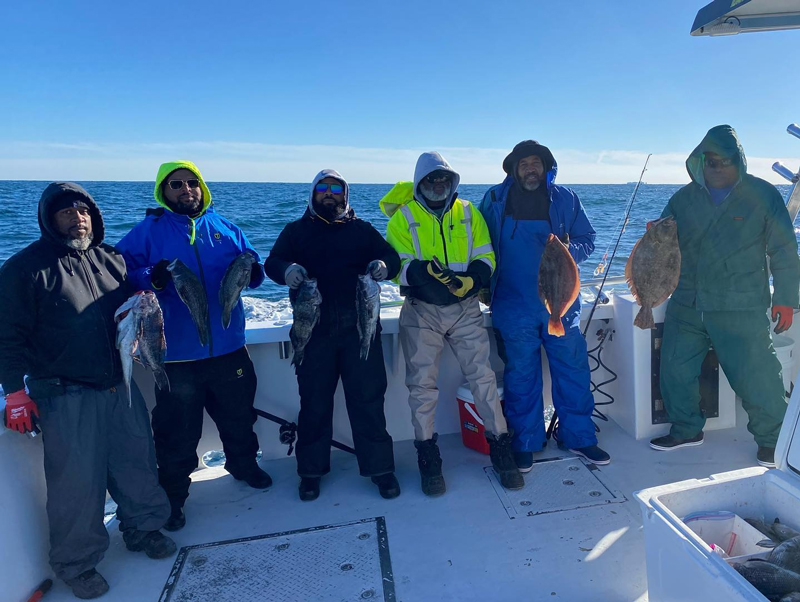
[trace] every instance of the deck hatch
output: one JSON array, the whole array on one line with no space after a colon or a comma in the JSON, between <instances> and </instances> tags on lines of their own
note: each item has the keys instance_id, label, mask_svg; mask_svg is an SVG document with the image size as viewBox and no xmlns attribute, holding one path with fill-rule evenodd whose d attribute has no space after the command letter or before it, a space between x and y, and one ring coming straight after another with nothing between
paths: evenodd
<instances>
[{"instance_id":1,"label":"deck hatch","mask_svg":"<svg viewBox=\"0 0 800 602\"><path fill-rule=\"evenodd\" d=\"M221 602L251 600L284 602L316 600L354 601L375 600L396 601L385 520L383 516L352 522L184 547L180 551L160 598L160 602Z\"/></svg>"},{"instance_id":2,"label":"deck hatch","mask_svg":"<svg viewBox=\"0 0 800 602\"><path fill-rule=\"evenodd\" d=\"M490 466L484 469L510 519L609 504L625 502L626 498L618 491L606 485L601 474L596 465L583 462L578 456L568 458L549 458L535 462L530 472L525 475L525 488L515 491L509 491L502 488L494 471Z\"/></svg>"}]
</instances>

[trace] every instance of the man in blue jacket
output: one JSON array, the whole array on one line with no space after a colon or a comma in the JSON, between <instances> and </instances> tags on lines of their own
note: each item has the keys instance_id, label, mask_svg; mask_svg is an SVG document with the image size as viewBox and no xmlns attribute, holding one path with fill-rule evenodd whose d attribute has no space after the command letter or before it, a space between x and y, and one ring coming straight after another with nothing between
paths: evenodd
<instances>
[{"instance_id":1,"label":"man in blue jacket","mask_svg":"<svg viewBox=\"0 0 800 602\"><path fill-rule=\"evenodd\" d=\"M580 296L562 318L566 334L560 337L548 334L547 325L549 314L538 295L538 276L540 260L548 236L552 233L568 244L569 251L578 264L586 259L594 249L595 233L575 192L554 182L558 166L550 150L536 141L526 140L516 145L502 164L507 176L502 183L488 190L479 208L488 223L498 267L492 277L492 317L499 348L505 362L504 385L506 419L514 432L512 445L519 470L526 472L532 468L533 453L541 451L546 443L543 410L541 346L546 350L551 372L553 401L559 420L556 436L560 445L597 464L609 464L610 456L598 447L592 416L594 402L590 390L590 374L586 343L580 331Z\"/></svg>"},{"instance_id":2,"label":"man in blue jacket","mask_svg":"<svg viewBox=\"0 0 800 602\"><path fill-rule=\"evenodd\" d=\"M252 487L262 489L271 486L271 477L257 466L256 457L259 446L253 428L256 418L254 403L257 382L254 369L245 345L245 319L241 299L234 308L228 328L223 328L219 289L227 268L242 253L251 253L255 258L249 288L255 288L262 283L264 276L259 257L239 228L217 214L212 206L211 194L196 166L187 160L164 163L158 171L154 194L161 208L148 211L146 218L131 230L117 245L126 262L130 280L136 289L155 290L164 315L166 346L166 370L170 384L169 390L156 389L156 403L152 419L160 483L170 499L172 514L164 528L173 531L185 526L183 506L188 495L191 473L198 465L196 450L202 433L204 407L218 427L226 458L225 468L238 480L242 480ZM204 288L208 306L208 342L202 345L188 308L179 297L167 266L177 258L198 277Z\"/></svg>"}]
</instances>

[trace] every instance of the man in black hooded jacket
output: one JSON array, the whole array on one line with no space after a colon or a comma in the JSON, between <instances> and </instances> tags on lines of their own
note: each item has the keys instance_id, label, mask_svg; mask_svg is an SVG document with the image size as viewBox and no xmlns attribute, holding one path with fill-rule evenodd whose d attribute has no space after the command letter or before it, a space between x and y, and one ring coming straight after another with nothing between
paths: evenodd
<instances>
[{"instance_id":1,"label":"man in black hooded jacket","mask_svg":"<svg viewBox=\"0 0 800 602\"><path fill-rule=\"evenodd\" d=\"M346 181L334 170L322 170L314 180L307 208L302 218L287 225L279 236L264 265L267 276L279 284L286 284L296 290L306 278L316 278L322 299L320 318L305 348L303 361L296 367L301 406L298 422L298 440L296 450L300 483L299 493L301 500L308 501L318 498L321 477L329 472L334 395L340 376L342 380L361 475L371 477L383 497L389 499L400 495L400 487L394 475L393 442L387 431L383 408L387 382L380 338L380 323L366 360L359 357L360 341L357 326L356 295L358 276L368 273L377 281L395 277L401 268L399 255L368 222L358 219L348 203L349 189Z\"/></svg>"},{"instance_id":2,"label":"man in black hooded jacket","mask_svg":"<svg viewBox=\"0 0 800 602\"><path fill-rule=\"evenodd\" d=\"M103 218L93 198L77 184L60 182L48 185L39 200L38 217L42 237L11 257L0 270L0 382L6 398L6 427L23 433L34 430L36 417L42 431L50 539L50 563L56 575L68 584L79 599L97 598L108 590L108 582L95 570L110 542L103 520L106 489L118 504L117 516L126 546L130 551L144 551L150 558L166 558L176 552L175 542L159 533L171 510L165 493L158 483L153 443L145 401L133 382L130 400L123 382L121 361L115 345L116 329L113 314L132 292L128 286L124 258L104 242Z\"/></svg>"}]
</instances>

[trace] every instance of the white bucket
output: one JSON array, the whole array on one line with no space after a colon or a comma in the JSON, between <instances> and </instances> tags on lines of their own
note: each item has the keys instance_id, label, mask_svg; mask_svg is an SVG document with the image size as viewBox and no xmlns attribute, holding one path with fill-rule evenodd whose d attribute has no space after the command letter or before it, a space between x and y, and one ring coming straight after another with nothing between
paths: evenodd
<instances>
[{"instance_id":1,"label":"white bucket","mask_svg":"<svg viewBox=\"0 0 800 602\"><path fill-rule=\"evenodd\" d=\"M792 388L792 371L794 363L793 358L793 354L794 340L788 336L782 335L773 335L773 345L775 349L777 357L781 364L782 368L782 372L787 404Z\"/></svg>"}]
</instances>

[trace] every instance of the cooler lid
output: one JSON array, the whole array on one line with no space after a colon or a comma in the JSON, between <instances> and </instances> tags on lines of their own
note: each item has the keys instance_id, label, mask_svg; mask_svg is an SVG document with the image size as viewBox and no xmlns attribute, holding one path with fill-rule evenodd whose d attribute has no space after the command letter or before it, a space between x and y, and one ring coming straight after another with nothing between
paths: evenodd
<instances>
[{"instance_id":1,"label":"cooler lid","mask_svg":"<svg viewBox=\"0 0 800 602\"><path fill-rule=\"evenodd\" d=\"M792 391L787 410L776 447L775 457L777 468L800 479L800 435L798 431L800 424L800 386L795 386ZM798 383L798 374L792 382Z\"/></svg>"}]
</instances>

